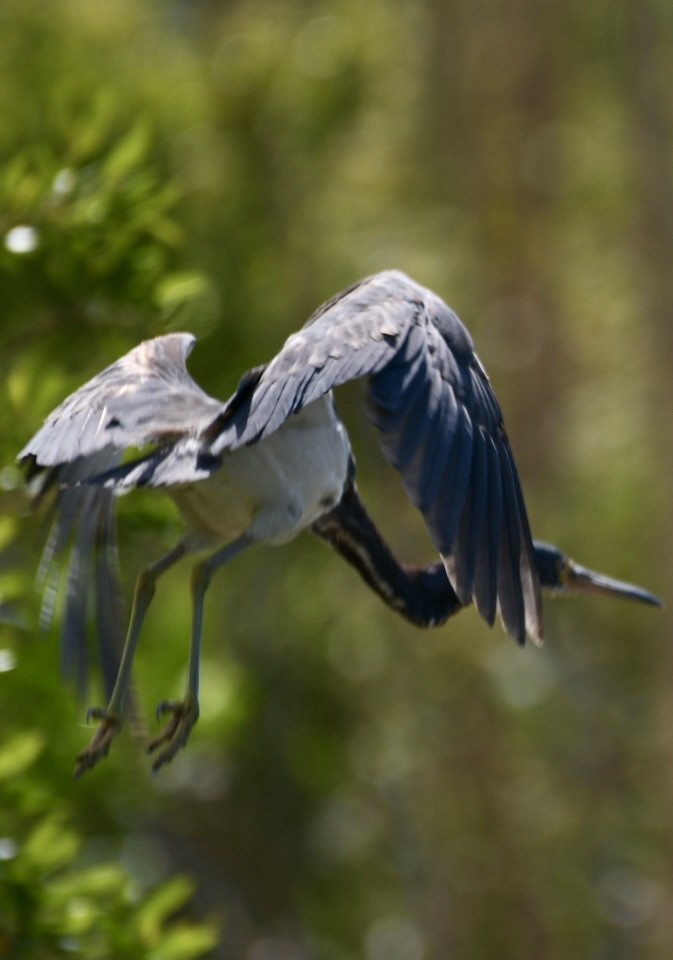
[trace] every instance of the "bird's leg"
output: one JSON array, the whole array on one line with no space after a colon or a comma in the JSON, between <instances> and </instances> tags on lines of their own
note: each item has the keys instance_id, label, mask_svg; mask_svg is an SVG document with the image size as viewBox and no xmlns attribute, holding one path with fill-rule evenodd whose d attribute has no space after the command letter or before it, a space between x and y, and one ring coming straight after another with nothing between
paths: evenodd
<instances>
[{"instance_id":1,"label":"bird's leg","mask_svg":"<svg viewBox=\"0 0 673 960\"><path fill-rule=\"evenodd\" d=\"M193 609L191 638L189 652L187 681L184 699L177 701L162 701L157 709L158 718L167 713L171 716L161 734L149 743L147 749L150 754L163 747L156 757L152 766L153 771L157 772L161 766L171 761L179 749L185 745L191 731L199 716L199 690L200 658L205 594L215 572L249 546L254 540L249 535L243 534L226 547L195 566L192 574L191 585Z\"/></svg>"},{"instance_id":2,"label":"bird's leg","mask_svg":"<svg viewBox=\"0 0 673 960\"><path fill-rule=\"evenodd\" d=\"M187 685L184 699L179 701L161 701L157 708L157 717L159 721L163 715L171 715L161 734L148 743L147 752L152 753L165 744L166 748L158 754L152 766L154 772L172 759L178 749L185 745L191 731L199 716L199 668L204 599L210 580L206 567L207 562L201 562L193 568L191 580L192 604L192 628L189 652Z\"/></svg>"},{"instance_id":3,"label":"bird's leg","mask_svg":"<svg viewBox=\"0 0 673 960\"><path fill-rule=\"evenodd\" d=\"M155 592L157 578L177 562L185 553L185 545L181 542L168 554L152 565L140 571L136 583L130 619L125 642L113 690L107 708L90 708L87 713L87 720L96 719L99 724L89 746L76 757L75 775L77 777L92 767L108 753L112 741L121 729L125 700L130 681L133 662L138 640L147 611Z\"/></svg>"}]
</instances>

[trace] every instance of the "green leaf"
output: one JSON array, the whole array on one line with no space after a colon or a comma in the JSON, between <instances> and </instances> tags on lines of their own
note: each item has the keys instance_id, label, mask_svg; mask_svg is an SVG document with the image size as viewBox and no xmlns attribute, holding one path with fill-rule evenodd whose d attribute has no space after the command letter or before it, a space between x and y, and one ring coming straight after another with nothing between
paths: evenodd
<instances>
[{"instance_id":1,"label":"green leaf","mask_svg":"<svg viewBox=\"0 0 673 960\"><path fill-rule=\"evenodd\" d=\"M23 865L27 864L31 869L42 875L50 872L71 862L76 855L80 845L79 839L73 831L65 827L61 816L54 816L43 821L33 830L25 844L20 856Z\"/></svg>"},{"instance_id":2,"label":"green leaf","mask_svg":"<svg viewBox=\"0 0 673 960\"><path fill-rule=\"evenodd\" d=\"M146 122L141 119L109 154L105 160L103 170L106 179L114 182L120 180L135 168L140 165L147 155L150 143L150 131Z\"/></svg>"},{"instance_id":3,"label":"green leaf","mask_svg":"<svg viewBox=\"0 0 673 960\"><path fill-rule=\"evenodd\" d=\"M52 881L49 887L49 892L55 903L61 898L65 900L84 894L88 897L105 898L112 896L118 896L129 884L129 878L119 866L113 863L106 863L97 866L69 873Z\"/></svg>"},{"instance_id":4,"label":"green leaf","mask_svg":"<svg viewBox=\"0 0 673 960\"><path fill-rule=\"evenodd\" d=\"M33 764L44 748L45 744L44 737L38 731L27 731L14 736L0 751L0 780L12 778L22 774L25 770Z\"/></svg>"},{"instance_id":5,"label":"green leaf","mask_svg":"<svg viewBox=\"0 0 673 960\"><path fill-rule=\"evenodd\" d=\"M142 939L147 943L151 945L157 942L162 927L166 919L184 905L193 894L193 882L186 877L178 876L161 886L148 897L139 908L137 914L137 923Z\"/></svg>"},{"instance_id":6,"label":"green leaf","mask_svg":"<svg viewBox=\"0 0 673 960\"><path fill-rule=\"evenodd\" d=\"M172 928L164 937L160 945L148 954L148 960L193 960L204 956L212 951L218 944L219 936L214 926L202 925L197 926L180 925Z\"/></svg>"},{"instance_id":7,"label":"green leaf","mask_svg":"<svg viewBox=\"0 0 673 960\"><path fill-rule=\"evenodd\" d=\"M214 285L206 275L196 271L182 271L169 274L157 285L155 299L162 312L165 323L172 328L185 327L202 336L216 320L219 310L219 298Z\"/></svg>"}]
</instances>

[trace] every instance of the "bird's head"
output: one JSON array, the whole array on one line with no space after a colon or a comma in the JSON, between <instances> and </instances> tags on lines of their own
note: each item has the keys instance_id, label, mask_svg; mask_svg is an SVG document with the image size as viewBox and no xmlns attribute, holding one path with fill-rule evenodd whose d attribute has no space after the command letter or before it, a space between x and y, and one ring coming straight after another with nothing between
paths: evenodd
<instances>
[{"instance_id":1,"label":"bird's head","mask_svg":"<svg viewBox=\"0 0 673 960\"><path fill-rule=\"evenodd\" d=\"M536 562L541 586L554 592L574 595L589 594L597 595L618 596L661 607L663 602L654 595L636 586L593 571L577 564L555 546L536 542L535 547Z\"/></svg>"}]
</instances>

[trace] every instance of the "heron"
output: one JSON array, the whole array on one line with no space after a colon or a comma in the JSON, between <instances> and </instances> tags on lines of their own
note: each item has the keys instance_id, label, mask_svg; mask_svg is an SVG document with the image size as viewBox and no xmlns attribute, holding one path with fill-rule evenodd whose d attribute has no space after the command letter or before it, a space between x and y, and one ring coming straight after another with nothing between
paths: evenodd
<instances>
[{"instance_id":1,"label":"heron","mask_svg":"<svg viewBox=\"0 0 673 960\"><path fill-rule=\"evenodd\" d=\"M39 476L39 492L56 487L56 519L46 550L47 563L74 537L64 631L71 655L82 655L90 578L96 578L101 651L111 674L111 626L116 556L114 497L138 487L162 490L175 502L185 528L181 539L166 555L142 569L137 577L125 641L110 682L108 706L88 711L97 724L91 743L76 757L77 776L107 755L128 711L132 667L141 629L159 577L186 555L195 558L191 576L192 619L185 695L181 700L161 702L158 714L167 717L163 731L147 746L157 771L186 743L199 714L199 668L205 594L215 572L254 544L285 544L307 528L337 551L388 606L419 627L439 626L471 603L490 626L499 614L504 630L522 645L528 635L538 645L543 639L542 587L558 592L608 594L660 606L652 593L577 565L558 548L532 539L520 482L498 402L466 327L441 298L397 270L387 270L359 281L318 308L299 331L291 335L271 361L246 372L226 403L210 397L189 375L186 362L196 338L186 333L170 333L141 343L61 402L18 456L31 477ZM360 499L349 437L336 411L332 389L356 378L367 378L367 408L387 461L398 471L406 494L421 514L438 559L426 567L400 563L384 540Z\"/></svg>"}]
</instances>

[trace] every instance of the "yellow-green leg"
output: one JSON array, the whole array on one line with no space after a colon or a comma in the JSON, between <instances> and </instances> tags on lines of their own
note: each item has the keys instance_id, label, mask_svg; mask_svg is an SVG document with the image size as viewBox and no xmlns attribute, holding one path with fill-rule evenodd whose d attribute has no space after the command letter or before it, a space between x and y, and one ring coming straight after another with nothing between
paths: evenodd
<instances>
[{"instance_id":1,"label":"yellow-green leg","mask_svg":"<svg viewBox=\"0 0 673 960\"><path fill-rule=\"evenodd\" d=\"M96 719L99 724L89 746L77 756L75 770L76 778L92 767L109 752L112 741L121 729L126 695L129 687L133 662L138 640L147 611L155 592L157 578L177 562L185 553L186 549L182 541L168 554L154 564L141 571L137 577L129 625L115 684L107 708L90 708L87 714L87 720Z\"/></svg>"},{"instance_id":2,"label":"yellow-green leg","mask_svg":"<svg viewBox=\"0 0 673 960\"><path fill-rule=\"evenodd\" d=\"M191 586L193 610L186 690L184 699L179 701L162 701L157 708L158 717L169 714L170 718L161 734L149 743L147 750L153 754L160 747L165 746L157 755L152 766L153 771L157 772L161 766L171 761L178 750L184 746L199 715L199 695L200 659L205 595L213 575L218 569L239 554L254 541L244 534L226 547L195 566L192 573Z\"/></svg>"}]
</instances>

